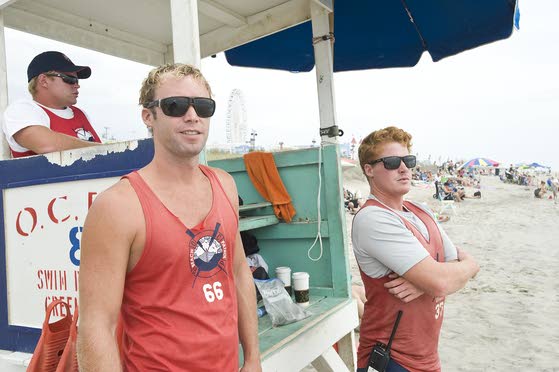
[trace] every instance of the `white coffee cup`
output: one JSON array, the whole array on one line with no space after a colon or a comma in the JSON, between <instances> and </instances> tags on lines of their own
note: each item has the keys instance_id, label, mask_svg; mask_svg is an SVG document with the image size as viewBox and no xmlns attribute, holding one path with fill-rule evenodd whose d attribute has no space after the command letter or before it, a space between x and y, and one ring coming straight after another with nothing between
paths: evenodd
<instances>
[{"instance_id":1,"label":"white coffee cup","mask_svg":"<svg viewBox=\"0 0 559 372\"><path fill-rule=\"evenodd\" d=\"M275 268L276 278L280 279L284 284L284 286L286 290L290 295L292 294L291 279L291 268L287 267L279 267Z\"/></svg>"},{"instance_id":2,"label":"white coffee cup","mask_svg":"<svg viewBox=\"0 0 559 372\"><path fill-rule=\"evenodd\" d=\"M293 284L293 288L295 295L295 300L297 304L303 307L309 306L309 281L310 275L306 272L295 272L292 276Z\"/></svg>"}]
</instances>

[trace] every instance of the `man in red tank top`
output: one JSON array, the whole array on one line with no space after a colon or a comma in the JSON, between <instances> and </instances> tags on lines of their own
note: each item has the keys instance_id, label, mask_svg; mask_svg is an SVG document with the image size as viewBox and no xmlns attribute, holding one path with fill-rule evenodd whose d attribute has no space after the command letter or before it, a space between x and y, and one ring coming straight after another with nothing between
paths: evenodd
<instances>
[{"instance_id":1,"label":"man in red tank top","mask_svg":"<svg viewBox=\"0 0 559 372\"><path fill-rule=\"evenodd\" d=\"M238 227L238 196L233 178L224 171L199 164L199 155L207 141L210 118L216 110L209 85L198 69L185 64L170 64L152 70L142 84L140 99L143 121L152 132L155 152L153 160L145 167L124 177L116 184L98 196L89 211L82 235L80 275L80 322L78 348L80 371L114 370L135 371L214 371L237 372L239 368L239 339L243 350L242 372L261 371L255 305L255 292L251 274L245 258Z\"/></svg>"},{"instance_id":2,"label":"man in red tank top","mask_svg":"<svg viewBox=\"0 0 559 372\"><path fill-rule=\"evenodd\" d=\"M358 372L367 371L372 348L378 343L387 344L398 313L404 311L391 346L391 359L385 371L440 371L441 367L438 355L438 342L444 311L444 297L462 288L479 271L479 266L469 254L456 248L435 220L431 212L423 206L403 200L411 185L411 170L416 164L415 156L410 155L412 135L396 127L388 127L371 133L364 138L359 148L360 165L370 185L370 197L355 217L352 226L352 243L363 281L367 298L360 330L360 342L358 350Z\"/></svg>"},{"instance_id":3,"label":"man in red tank top","mask_svg":"<svg viewBox=\"0 0 559 372\"><path fill-rule=\"evenodd\" d=\"M28 66L28 89L34 99L15 102L9 105L4 114L3 130L14 158L65 150L91 146L101 142L99 137L91 125L87 117L83 111L74 106L77 101L79 85L79 79L87 79L91 74L91 67L75 65L64 53L49 51L37 55Z\"/></svg>"}]
</instances>

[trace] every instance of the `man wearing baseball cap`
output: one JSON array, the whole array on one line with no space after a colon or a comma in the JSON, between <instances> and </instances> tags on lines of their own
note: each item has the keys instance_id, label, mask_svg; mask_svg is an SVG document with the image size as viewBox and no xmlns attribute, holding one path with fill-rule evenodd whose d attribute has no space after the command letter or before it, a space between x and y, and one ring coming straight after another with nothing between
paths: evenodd
<instances>
[{"instance_id":1,"label":"man wearing baseball cap","mask_svg":"<svg viewBox=\"0 0 559 372\"><path fill-rule=\"evenodd\" d=\"M3 130L14 158L46 153L91 146L101 142L99 137L91 125L85 113L81 110L74 106L77 101L79 85L79 79L86 79L91 76L91 67L75 65L63 52L49 51L37 55L30 63L27 70L28 80L28 89L34 99L16 102L8 106L4 114Z\"/></svg>"}]
</instances>

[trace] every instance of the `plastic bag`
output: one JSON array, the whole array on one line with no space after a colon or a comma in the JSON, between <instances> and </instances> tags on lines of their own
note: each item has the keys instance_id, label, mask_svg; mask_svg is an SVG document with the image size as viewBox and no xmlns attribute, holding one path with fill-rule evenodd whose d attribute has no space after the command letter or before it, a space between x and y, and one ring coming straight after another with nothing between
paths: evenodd
<instances>
[{"instance_id":1,"label":"plastic bag","mask_svg":"<svg viewBox=\"0 0 559 372\"><path fill-rule=\"evenodd\" d=\"M266 310L271 318L273 327L274 326L289 324L304 319L312 314L295 304L285 289L282 281L276 278L275 279L261 280L254 280L257 287L261 293Z\"/></svg>"}]
</instances>

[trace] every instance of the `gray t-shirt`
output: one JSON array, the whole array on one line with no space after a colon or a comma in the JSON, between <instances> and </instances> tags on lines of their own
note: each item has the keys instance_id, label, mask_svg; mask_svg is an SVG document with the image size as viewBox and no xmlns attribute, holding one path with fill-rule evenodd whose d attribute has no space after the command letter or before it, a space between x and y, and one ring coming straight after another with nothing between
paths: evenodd
<instances>
[{"instance_id":1,"label":"gray t-shirt","mask_svg":"<svg viewBox=\"0 0 559 372\"><path fill-rule=\"evenodd\" d=\"M371 278L379 278L393 272L401 276L411 268L429 255L427 251L395 213L404 217L416 227L428 241L429 238L427 228L421 220L411 212L390 210L375 206L371 206L362 209L354 218L352 229L352 241L354 253L361 270ZM457 249L437 222L443 241L445 256L443 261L447 262L457 259ZM432 215L430 211L421 205L416 205Z\"/></svg>"}]
</instances>

